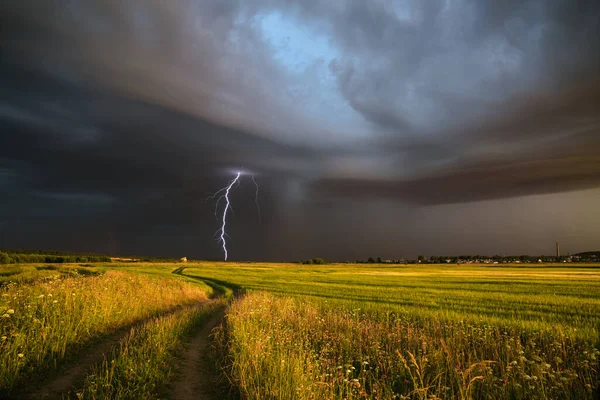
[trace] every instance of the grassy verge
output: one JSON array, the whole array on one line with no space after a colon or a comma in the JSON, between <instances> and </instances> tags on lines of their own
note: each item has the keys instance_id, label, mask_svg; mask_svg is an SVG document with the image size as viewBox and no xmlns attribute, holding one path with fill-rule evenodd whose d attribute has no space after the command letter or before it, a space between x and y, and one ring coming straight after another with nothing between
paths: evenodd
<instances>
[{"instance_id":1,"label":"grassy verge","mask_svg":"<svg viewBox=\"0 0 600 400\"><path fill-rule=\"evenodd\" d=\"M107 359L101 364L96 366L86 380L84 388L77 396L82 399L153 399L164 397L167 385L173 377L176 371L177 353L181 348L187 336L210 318L216 312L224 306L224 301L217 300L198 307L189 308L167 316L153 319L139 328L131 331L129 335L120 342L119 348L115 348L111 359Z\"/></svg>"},{"instance_id":2,"label":"grassy verge","mask_svg":"<svg viewBox=\"0 0 600 400\"><path fill-rule=\"evenodd\" d=\"M203 287L177 279L156 279L134 274L114 271L108 271L102 275L86 277L77 276L64 278L65 275L51 270L52 275L45 275L49 270L43 270L43 278L28 284L9 283L0 290L0 392L9 390L24 381L51 369L57 368L68 354L95 339L118 328L156 315L183 305L190 304L207 298L207 291Z\"/></svg>"},{"instance_id":3,"label":"grassy verge","mask_svg":"<svg viewBox=\"0 0 600 400\"><path fill-rule=\"evenodd\" d=\"M368 311L321 299L309 300L258 293L253 293L233 303L228 316L228 333L219 337L228 339L221 347L228 350L229 375L244 399L436 399L593 399L599 383L599 353L594 343L549 330L540 331L473 323L458 319L424 316L372 308Z\"/></svg>"}]
</instances>

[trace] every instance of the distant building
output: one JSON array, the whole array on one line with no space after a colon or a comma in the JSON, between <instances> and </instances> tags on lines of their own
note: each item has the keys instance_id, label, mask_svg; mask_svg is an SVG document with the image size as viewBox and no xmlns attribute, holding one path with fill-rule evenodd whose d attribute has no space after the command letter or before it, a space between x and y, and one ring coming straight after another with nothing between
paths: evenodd
<instances>
[{"instance_id":1,"label":"distant building","mask_svg":"<svg viewBox=\"0 0 600 400\"><path fill-rule=\"evenodd\" d=\"M188 261L187 258L188 257L182 257L180 260L180 262L185 263Z\"/></svg>"}]
</instances>

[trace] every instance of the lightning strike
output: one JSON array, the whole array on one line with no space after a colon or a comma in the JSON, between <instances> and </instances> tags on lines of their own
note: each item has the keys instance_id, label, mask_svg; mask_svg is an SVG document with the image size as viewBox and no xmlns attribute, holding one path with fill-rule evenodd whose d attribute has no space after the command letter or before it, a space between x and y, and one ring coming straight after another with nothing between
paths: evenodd
<instances>
[{"instance_id":1,"label":"lightning strike","mask_svg":"<svg viewBox=\"0 0 600 400\"><path fill-rule=\"evenodd\" d=\"M239 180L241 174L242 173L238 172L234 180L226 187L224 196L226 203L225 208L223 213L222 224L220 231L220 241L222 245L224 253L224 258L226 261L228 257L228 253L226 245L226 222L227 212L230 207L229 193L234 184Z\"/></svg>"},{"instance_id":2,"label":"lightning strike","mask_svg":"<svg viewBox=\"0 0 600 400\"><path fill-rule=\"evenodd\" d=\"M263 224L262 223L262 221L260 208L258 200L259 196L259 187L256 181L255 180L254 175L252 175L251 178L256 188L255 197L255 202L257 209L258 213L259 223Z\"/></svg>"},{"instance_id":3,"label":"lightning strike","mask_svg":"<svg viewBox=\"0 0 600 400\"><path fill-rule=\"evenodd\" d=\"M221 243L224 254L224 260L228 260L228 253L226 239L228 237L226 230L227 214L230 209L233 213L233 208L230 201L229 196L232 190L241 185L241 178L242 172L237 172L235 178L226 186L220 189L210 196L205 199L205 201L217 199L214 212L216 219L218 213L220 201L225 200L225 207L223 211L220 228L215 234L219 243ZM259 194L259 187L253 175L252 174L251 178L256 188L255 195L255 202L259 216L259 222L261 222L260 208L258 200Z\"/></svg>"}]
</instances>

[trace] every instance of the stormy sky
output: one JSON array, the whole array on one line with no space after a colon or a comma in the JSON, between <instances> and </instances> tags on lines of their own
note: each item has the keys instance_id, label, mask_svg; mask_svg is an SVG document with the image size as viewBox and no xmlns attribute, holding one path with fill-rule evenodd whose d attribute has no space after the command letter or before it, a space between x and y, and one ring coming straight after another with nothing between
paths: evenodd
<instances>
[{"instance_id":1,"label":"stormy sky","mask_svg":"<svg viewBox=\"0 0 600 400\"><path fill-rule=\"evenodd\" d=\"M226 185L238 170L247 172L231 196L233 211L229 216L229 251L231 260L294 260L316 256L340 260L371 257L394 258L449 254L551 254L556 240L566 254L600 248L600 7L597 1L519 0L371 1L283 0L18 0L0 4L0 248L36 248L213 259L223 257L214 235L219 226L209 194ZM250 173L259 185L260 218L254 201L255 189Z\"/></svg>"}]
</instances>

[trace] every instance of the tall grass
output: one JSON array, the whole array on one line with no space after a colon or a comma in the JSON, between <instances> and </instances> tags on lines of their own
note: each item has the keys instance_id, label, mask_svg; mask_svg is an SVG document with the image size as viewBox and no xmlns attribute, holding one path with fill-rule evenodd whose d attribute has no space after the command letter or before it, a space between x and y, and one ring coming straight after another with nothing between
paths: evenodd
<instances>
[{"instance_id":1,"label":"tall grass","mask_svg":"<svg viewBox=\"0 0 600 400\"><path fill-rule=\"evenodd\" d=\"M55 272L31 284L8 283L1 289L0 308L0 391L7 391L17 384L41 372L58 367L71 350L76 349L102 335L118 328L180 306L207 299L207 288L177 279L155 279L129 273L109 271L102 275L85 277L68 277L55 271L44 269L44 273Z\"/></svg>"},{"instance_id":2,"label":"tall grass","mask_svg":"<svg viewBox=\"0 0 600 400\"><path fill-rule=\"evenodd\" d=\"M114 349L111 357L95 367L87 377L83 390L76 395L81 399L154 399L164 397L167 392L166 387L169 382L175 375L177 363L177 353L181 348L187 336L200 326L218 310L224 306L224 301L220 300L205 304L201 306L185 309L167 316L155 318L137 329L132 329L129 335L122 339L118 348Z\"/></svg>"},{"instance_id":3,"label":"tall grass","mask_svg":"<svg viewBox=\"0 0 600 400\"><path fill-rule=\"evenodd\" d=\"M228 332L220 334L222 348L226 348L230 376L244 399L431 399L591 399L599 383L599 353L593 343L552 331L525 331L511 327L476 324L462 320L373 309L367 311L321 300L304 300L261 293L253 293L233 304L228 315Z\"/></svg>"}]
</instances>

